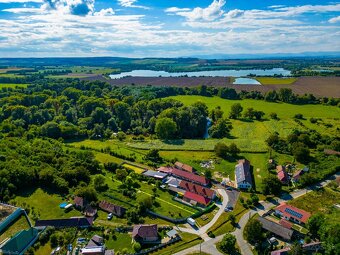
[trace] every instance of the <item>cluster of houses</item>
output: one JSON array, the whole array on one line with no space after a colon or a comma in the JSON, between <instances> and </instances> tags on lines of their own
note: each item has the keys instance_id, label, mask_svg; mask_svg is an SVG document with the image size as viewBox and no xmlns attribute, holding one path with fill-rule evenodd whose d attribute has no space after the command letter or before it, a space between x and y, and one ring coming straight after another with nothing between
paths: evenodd
<instances>
[{"instance_id":1,"label":"cluster of houses","mask_svg":"<svg viewBox=\"0 0 340 255\"><path fill-rule=\"evenodd\" d=\"M261 223L263 229L272 233L275 237L287 242L291 241L297 237L297 232L294 230L293 225L296 224L303 226L307 223L308 219L311 217L311 213L285 203L282 203L274 209L273 214L281 220L277 220L271 217L260 216L256 219ZM277 253L277 251L273 251L272 255L283 254L288 254L289 248L282 249L288 253ZM271 240L276 238L272 238L268 240Z\"/></svg>"},{"instance_id":2,"label":"cluster of houses","mask_svg":"<svg viewBox=\"0 0 340 255\"><path fill-rule=\"evenodd\" d=\"M288 185L291 180L293 183L297 183L303 174L308 171L308 168L306 167L302 169L295 171L293 174L289 173L288 169L289 167L290 169L291 165L277 165L276 168L277 177L283 185ZM273 161L270 161L270 163L273 163Z\"/></svg>"},{"instance_id":3,"label":"cluster of houses","mask_svg":"<svg viewBox=\"0 0 340 255\"><path fill-rule=\"evenodd\" d=\"M209 205L216 197L216 192L208 187L211 185L210 180L203 176L198 175L192 167L188 165L184 164L180 162L176 162L173 166L165 166L159 168L155 171L149 170L143 173L143 175L161 180L165 184L167 185L168 189L181 197L183 197L183 201L192 205L201 207L205 207Z\"/></svg>"}]
</instances>

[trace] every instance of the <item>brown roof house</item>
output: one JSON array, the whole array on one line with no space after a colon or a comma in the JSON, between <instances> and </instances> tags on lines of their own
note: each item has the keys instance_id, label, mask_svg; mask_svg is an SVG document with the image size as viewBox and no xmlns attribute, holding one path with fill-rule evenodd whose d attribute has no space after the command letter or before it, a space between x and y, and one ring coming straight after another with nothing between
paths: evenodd
<instances>
[{"instance_id":1,"label":"brown roof house","mask_svg":"<svg viewBox=\"0 0 340 255\"><path fill-rule=\"evenodd\" d=\"M280 165L276 167L277 172L277 176L281 183L286 184L289 182L289 177L287 172L285 166Z\"/></svg>"},{"instance_id":2,"label":"brown roof house","mask_svg":"<svg viewBox=\"0 0 340 255\"><path fill-rule=\"evenodd\" d=\"M194 170L193 171L193 167L190 166L180 162L177 162L174 164L175 168L176 168L180 170L181 170L192 173Z\"/></svg>"},{"instance_id":3,"label":"brown roof house","mask_svg":"<svg viewBox=\"0 0 340 255\"><path fill-rule=\"evenodd\" d=\"M132 234L132 238L137 242L142 243L157 243L159 242L158 229L156 224L152 224L154 225L135 225L133 228Z\"/></svg>"},{"instance_id":4,"label":"brown roof house","mask_svg":"<svg viewBox=\"0 0 340 255\"><path fill-rule=\"evenodd\" d=\"M126 211L126 209L120 206L110 203L106 201L101 201L99 204L99 208L109 213L112 213L118 217L123 217Z\"/></svg>"}]
</instances>

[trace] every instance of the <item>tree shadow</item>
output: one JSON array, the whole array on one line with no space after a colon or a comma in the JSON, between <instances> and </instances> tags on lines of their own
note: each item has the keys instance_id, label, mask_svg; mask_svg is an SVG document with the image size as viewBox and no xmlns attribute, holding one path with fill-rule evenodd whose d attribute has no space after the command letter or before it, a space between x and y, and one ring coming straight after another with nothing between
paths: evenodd
<instances>
[{"instance_id":1,"label":"tree shadow","mask_svg":"<svg viewBox=\"0 0 340 255\"><path fill-rule=\"evenodd\" d=\"M184 139L177 139L175 140L160 140L164 143L170 145L183 145L185 143Z\"/></svg>"}]
</instances>

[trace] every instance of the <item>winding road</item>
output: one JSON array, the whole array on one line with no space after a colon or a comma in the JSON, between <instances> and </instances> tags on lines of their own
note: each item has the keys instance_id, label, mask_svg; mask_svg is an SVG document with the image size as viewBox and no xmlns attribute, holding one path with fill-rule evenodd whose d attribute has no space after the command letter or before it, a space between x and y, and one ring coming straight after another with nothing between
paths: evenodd
<instances>
[{"instance_id":1,"label":"winding road","mask_svg":"<svg viewBox=\"0 0 340 255\"><path fill-rule=\"evenodd\" d=\"M314 185L304 189L296 190L293 192L284 194L279 198L275 201L269 202L264 201L260 202L258 207L250 210L241 217L239 221L236 230L232 234L236 237L239 248L242 255L253 255L251 247L243 237L243 231L245 226L250 218L257 213L261 215L266 212L270 209L274 207L283 202L295 199L308 193L318 188L326 186L330 182L340 176L340 172L337 173ZM216 249L216 244L222 240L224 235L221 235L214 238L211 238L206 235L206 231L214 224L221 215L223 211L229 200L227 192L223 189L217 189L223 198L223 203L218 212L210 223L201 228L197 230L192 229L192 233L188 228L179 228L179 230L195 234L200 235L204 242L179 252L174 255L184 255L199 251L202 251L208 254L215 255L224 255Z\"/></svg>"}]
</instances>

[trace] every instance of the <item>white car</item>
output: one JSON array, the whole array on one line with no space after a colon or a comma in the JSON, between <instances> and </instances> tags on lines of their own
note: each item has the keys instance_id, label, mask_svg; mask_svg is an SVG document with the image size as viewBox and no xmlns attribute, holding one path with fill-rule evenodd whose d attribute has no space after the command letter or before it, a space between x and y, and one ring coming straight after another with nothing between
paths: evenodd
<instances>
[{"instance_id":1,"label":"white car","mask_svg":"<svg viewBox=\"0 0 340 255\"><path fill-rule=\"evenodd\" d=\"M108 220L111 220L113 217L113 213L109 213L107 217Z\"/></svg>"}]
</instances>

